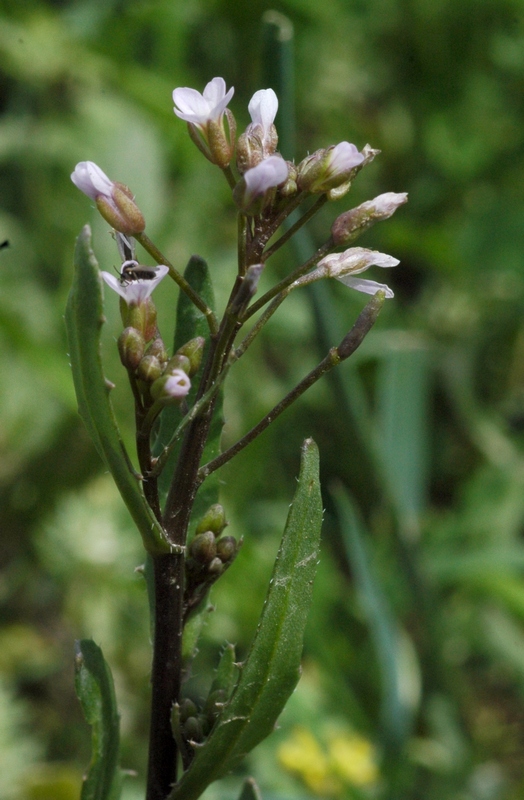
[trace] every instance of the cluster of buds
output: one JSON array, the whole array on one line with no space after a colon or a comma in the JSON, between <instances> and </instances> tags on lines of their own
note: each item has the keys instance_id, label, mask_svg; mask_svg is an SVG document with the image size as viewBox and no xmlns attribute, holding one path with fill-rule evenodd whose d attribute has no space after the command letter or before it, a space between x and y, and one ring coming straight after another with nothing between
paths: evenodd
<instances>
[{"instance_id":1,"label":"cluster of buds","mask_svg":"<svg viewBox=\"0 0 524 800\"><path fill-rule=\"evenodd\" d=\"M227 524L223 507L219 504L214 504L207 511L197 524L194 537L189 545L186 563L186 596L185 601L187 612L191 611L201 600L209 588L234 561L242 542L237 542L235 537L223 534Z\"/></svg>"}]
</instances>

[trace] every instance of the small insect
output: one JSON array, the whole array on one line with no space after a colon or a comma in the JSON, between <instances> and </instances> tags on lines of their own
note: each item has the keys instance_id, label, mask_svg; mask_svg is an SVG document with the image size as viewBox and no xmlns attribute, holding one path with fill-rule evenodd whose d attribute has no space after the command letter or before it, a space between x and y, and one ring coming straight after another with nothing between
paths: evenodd
<instances>
[{"instance_id":1,"label":"small insect","mask_svg":"<svg viewBox=\"0 0 524 800\"><path fill-rule=\"evenodd\" d=\"M157 267L141 265L135 260L126 260L122 265L120 273L120 278L122 283L127 284L139 280L151 280L155 278L157 273Z\"/></svg>"}]
</instances>

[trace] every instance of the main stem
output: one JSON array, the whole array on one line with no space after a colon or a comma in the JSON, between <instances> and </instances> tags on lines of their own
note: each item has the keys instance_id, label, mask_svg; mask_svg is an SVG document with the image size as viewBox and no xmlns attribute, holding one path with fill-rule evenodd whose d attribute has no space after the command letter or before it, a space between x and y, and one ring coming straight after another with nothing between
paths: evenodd
<instances>
[{"instance_id":1,"label":"main stem","mask_svg":"<svg viewBox=\"0 0 524 800\"><path fill-rule=\"evenodd\" d=\"M172 706L180 697L181 671L181 651L183 602L184 554L166 554L153 558L154 577L155 611L154 649L151 681L152 689L148 775L146 800L165 800L177 778L177 750L171 727L171 716Z\"/></svg>"}]
</instances>

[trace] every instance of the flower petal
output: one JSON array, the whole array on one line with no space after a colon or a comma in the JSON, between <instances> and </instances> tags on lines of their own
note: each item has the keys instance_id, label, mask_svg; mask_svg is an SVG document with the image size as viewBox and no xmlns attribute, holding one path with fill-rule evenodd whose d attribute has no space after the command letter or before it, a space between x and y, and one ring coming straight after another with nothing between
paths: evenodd
<instances>
[{"instance_id":1,"label":"flower petal","mask_svg":"<svg viewBox=\"0 0 524 800\"><path fill-rule=\"evenodd\" d=\"M179 118L196 125L205 126L209 120L220 118L234 93L233 86L226 94L226 85L223 78L216 77L206 85L203 94L192 88L176 88L173 92L173 100L175 104L174 112Z\"/></svg>"},{"instance_id":2,"label":"flower petal","mask_svg":"<svg viewBox=\"0 0 524 800\"><path fill-rule=\"evenodd\" d=\"M264 134L267 134L269 128L274 122L275 117L278 110L278 99L273 89L258 90L251 99L248 108L253 124L259 124L263 127Z\"/></svg>"},{"instance_id":3,"label":"flower petal","mask_svg":"<svg viewBox=\"0 0 524 800\"><path fill-rule=\"evenodd\" d=\"M386 298L390 299L394 297L393 291L386 285L373 281L354 277L350 275L346 275L337 279L351 288L364 293L372 295L376 294L377 291L382 290L385 292Z\"/></svg>"},{"instance_id":4,"label":"flower petal","mask_svg":"<svg viewBox=\"0 0 524 800\"><path fill-rule=\"evenodd\" d=\"M101 195L108 198L111 198L114 184L108 177L94 162L88 161L84 161L77 164L71 176L72 182L85 194L89 197L94 200Z\"/></svg>"}]
</instances>

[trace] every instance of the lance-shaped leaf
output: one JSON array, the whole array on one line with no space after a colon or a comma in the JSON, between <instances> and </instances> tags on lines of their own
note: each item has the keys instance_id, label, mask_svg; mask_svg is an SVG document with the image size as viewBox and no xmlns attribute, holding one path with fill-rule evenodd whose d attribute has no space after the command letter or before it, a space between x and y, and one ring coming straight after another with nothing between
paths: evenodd
<instances>
[{"instance_id":1,"label":"lance-shaped leaf","mask_svg":"<svg viewBox=\"0 0 524 800\"><path fill-rule=\"evenodd\" d=\"M120 435L109 397L110 385L104 376L100 351L100 341L101 329L104 322L102 284L97 262L90 245L91 235L89 226L85 226L77 240L75 251L75 270L73 283L68 300L65 317L73 376L80 414L101 456L109 468L122 497L141 534L146 550L152 554L170 551L161 527L147 503Z\"/></svg>"},{"instance_id":2,"label":"lance-shaped leaf","mask_svg":"<svg viewBox=\"0 0 524 800\"><path fill-rule=\"evenodd\" d=\"M303 444L301 467L296 494L290 510L259 625L248 657L241 669L240 678L229 702L220 716L205 744L197 749L193 762L169 796L169 800L196 800L210 783L231 770L262 740L271 733L280 714L299 679L304 632L312 595L312 587L318 561L322 508L318 475L318 449L310 438Z\"/></svg>"},{"instance_id":3,"label":"lance-shaped leaf","mask_svg":"<svg viewBox=\"0 0 524 800\"><path fill-rule=\"evenodd\" d=\"M119 716L117 711L113 680L108 666L99 647L91 640L76 641L75 666L75 688L87 722L92 726L92 756L90 766L82 784L81 800L118 800L121 792L122 773L119 767Z\"/></svg>"}]
</instances>

